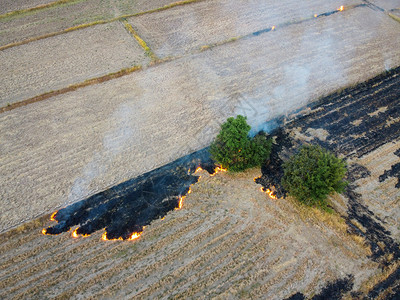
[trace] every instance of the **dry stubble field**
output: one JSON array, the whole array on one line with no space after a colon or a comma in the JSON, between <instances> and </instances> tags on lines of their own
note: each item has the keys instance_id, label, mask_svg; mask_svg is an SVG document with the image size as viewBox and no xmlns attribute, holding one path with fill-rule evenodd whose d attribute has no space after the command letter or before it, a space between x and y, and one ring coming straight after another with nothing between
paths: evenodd
<instances>
[{"instance_id":1,"label":"dry stubble field","mask_svg":"<svg viewBox=\"0 0 400 300\"><path fill-rule=\"evenodd\" d=\"M183 209L169 213L164 220L158 220L148 227L137 241L125 242L105 242L100 240L101 233L85 238L72 239L69 232L58 236L45 236L40 233L42 227L38 226L5 239L1 249L7 255L2 257L1 283L2 297L11 298L93 298L112 297L121 299L138 298L208 298L214 296L224 299L231 297L239 298L260 297L271 299L282 299L299 291L311 296L329 282L354 273L357 288L375 272L378 264L367 259L368 247L363 246L363 239L359 240L346 232L346 224L337 216L322 213L317 210L310 212L287 200L272 200L253 182L253 178L260 175L260 170L252 170L237 176L225 174L209 177L206 172L201 173L200 182L193 187L193 191L185 200Z\"/></svg>"},{"instance_id":2,"label":"dry stubble field","mask_svg":"<svg viewBox=\"0 0 400 300\"><path fill-rule=\"evenodd\" d=\"M276 30L257 35L251 34L263 28L262 19L248 27L250 36L231 42L211 47L207 50L188 53L165 62L151 62L139 70L121 77L56 95L51 94L41 101L24 106L27 102L20 95L16 106L4 106L5 112L0 114L1 138L0 174L3 179L1 193L4 208L1 216L0 227L3 231L23 221L84 198L208 145L217 132L220 124L226 117L240 113L248 114L252 126L302 107L319 97L346 85L364 81L388 68L400 64L400 54L396 47L400 38L400 24L383 13L364 6L346 9L342 12L316 18L306 9L302 18L298 14L293 16L299 22L286 25L293 17L282 18L281 27L277 25ZM39 91L52 91L60 87L60 82L76 83L76 77L89 79L117 69L115 64L127 69L142 58L145 50L140 51L133 36L117 21L107 24L90 27L0 51L0 64L5 66L2 103L10 103L23 88L26 95L33 95ZM86 44L76 37L88 35L96 41L81 49L68 44L72 51L63 52L54 45L61 52L55 53L37 49L34 53L42 53L41 64L48 72L41 72L37 60L31 62L25 57L11 57L22 48L31 48L67 38L72 43ZM171 14L171 23L175 18L177 10L182 16L185 10L190 8L198 15L207 15L203 2L188 4L141 16L137 19L144 23L161 12L168 21L167 13ZM117 30L110 40L122 41L123 47L114 52L115 44L104 41L109 47L98 50L101 34L90 35L90 31L103 29ZM142 35L144 40L153 52L163 58L163 53L157 46L157 31L155 27L153 36ZM18 59L25 61L25 68L12 68L9 64L10 56L17 66ZM245 19L241 16L236 24L232 18L231 25L240 28ZM143 34L136 23L129 19L139 35ZM211 36L211 43L201 40L197 45L215 43ZM182 37L191 33L182 27ZM255 16L248 9L249 19ZM255 107L259 107L262 114L257 114ZM13 94L14 86L21 88ZM84 57L97 58L81 61ZM238 15L243 6L237 6Z\"/></svg>"}]
</instances>

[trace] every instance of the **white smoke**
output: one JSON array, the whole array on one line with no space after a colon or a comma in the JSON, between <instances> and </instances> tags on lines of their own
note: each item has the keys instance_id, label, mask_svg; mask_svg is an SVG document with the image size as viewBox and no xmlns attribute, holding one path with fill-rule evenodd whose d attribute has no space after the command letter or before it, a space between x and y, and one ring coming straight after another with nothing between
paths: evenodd
<instances>
[{"instance_id":1,"label":"white smoke","mask_svg":"<svg viewBox=\"0 0 400 300\"><path fill-rule=\"evenodd\" d=\"M117 107L114 112L110 117L110 123L116 121L118 123L113 126L114 128L105 134L102 141L102 149L94 152L91 161L83 168L82 173L74 182L68 196L67 204L69 204L82 199L94 192L90 186L92 182L100 176L106 173L109 168L112 164L113 160L116 156L132 146L133 138L138 131L134 126L132 122L133 109L128 100Z\"/></svg>"}]
</instances>

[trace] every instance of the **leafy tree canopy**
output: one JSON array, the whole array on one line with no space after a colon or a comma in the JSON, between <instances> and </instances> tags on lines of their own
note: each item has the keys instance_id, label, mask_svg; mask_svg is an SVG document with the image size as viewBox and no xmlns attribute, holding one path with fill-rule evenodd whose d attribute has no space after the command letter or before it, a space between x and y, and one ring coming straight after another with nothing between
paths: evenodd
<instances>
[{"instance_id":1,"label":"leafy tree canopy","mask_svg":"<svg viewBox=\"0 0 400 300\"><path fill-rule=\"evenodd\" d=\"M338 158L330 152L317 145L307 145L302 147L298 153L294 155L283 165L284 171L282 182L283 187L287 190L289 194L308 206L318 206L327 209L327 204L326 200L328 195L335 192L342 193L347 184L344 179L346 172L346 164L344 160Z\"/></svg>"},{"instance_id":2,"label":"leafy tree canopy","mask_svg":"<svg viewBox=\"0 0 400 300\"><path fill-rule=\"evenodd\" d=\"M225 123L221 125L221 130L220 132L210 147L210 152L213 159L223 166L222 167L235 172L242 171L248 168L261 165L261 163L269 158L271 147L271 140L266 138L266 136L262 133L253 138L248 137L251 127L251 126L247 124L246 117L239 115L235 118L229 117Z\"/></svg>"}]
</instances>

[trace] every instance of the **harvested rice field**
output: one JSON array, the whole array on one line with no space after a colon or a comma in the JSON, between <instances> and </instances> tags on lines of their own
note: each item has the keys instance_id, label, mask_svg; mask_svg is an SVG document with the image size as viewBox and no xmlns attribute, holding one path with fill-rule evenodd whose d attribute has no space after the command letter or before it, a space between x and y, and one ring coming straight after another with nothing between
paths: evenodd
<instances>
[{"instance_id":1,"label":"harvested rice field","mask_svg":"<svg viewBox=\"0 0 400 300\"><path fill-rule=\"evenodd\" d=\"M35 0L31 1L21 0L4 0L0 9L0 14L12 13L13 12L31 8L34 7L45 5L47 5L55 1L53 0Z\"/></svg>"},{"instance_id":2,"label":"harvested rice field","mask_svg":"<svg viewBox=\"0 0 400 300\"><path fill-rule=\"evenodd\" d=\"M83 81L87 79L99 77L118 71L122 69L144 64L149 61L143 50L133 37L129 36L121 23L117 22L94 27L90 27L82 30L37 41L15 48L3 50L0 55L1 59L0 67L3 73L2 80L2 89L0 95L1 100L0 105L5 106L9 103L17 102L51 91L60 89Z\"/></svg>"},{"instance_id":3,"label":"harvested rice field","mask_svg":"<svg viewBox=\"0 0 400 300\"><path fill-rule=\"evenodd\" d=\"M206 0L190 1L114 1L110 0L32 1L5 1L0 10L0 187L0 299L151 299L155 298L280 299L394 299L400 297L399 241L400 148L400 22L396 17L400 8L398 1L364 1L360 0L295 2ZM274 137L273 158L268 165L238 174L199 171L189 190L175 179L194 175L179 165L190 154L209 146L226 117L245 114L254 131L265 130ZM303 143L318 143L346 159L349 166L348 180L350 184L344 194L330 197L333 214L306 208L280 192L281 163ZM182 193L188 193L175 209L138 204L137 220L129 220L127 202L152 196L148 191L161 191L168 181ZM133 228L138 221L143 232L133 240L105 240L104 229ZM278 192L278 200L261 191L261 186ZM62 228L57 235L49 235L51 225ZM82 227L91 235L83 238Z\"/></svg>"},{"instance_id":4,"label":"harvested rice field","mask_svg":"<svg viewBox=\"0 0 400 300\"><path fill-rule=\"evenodd\" d=\"M244 1L239 1L233 6L229 0L224 1L202 1L191 5L187 7L181 6L155 14L151 14L133 17L128 19L147 42L159 57L166 57L198 50L207 46L236 39L275 26L276 31L292 22L306 22L317 18L313 16L337 10L337 1L308 1L300 6L296 5L294 10L293 0L279 2L255 0L250 2ZM279 40L298 45L299 41L290 39L295 36L296 30L299 40L304 36L303 30L309 27L304 25L291 27L294 36L288 37L282 32L278 33ZM311 29L321 30L320 26L325 27L328 21L321 18L317 25L312 22ZM351 0L343 2L349 10L362 2ZM344 34L344 28L338 28L338 34ZM351 11L345 14L351 16ZM355 18L349 16L345 19ZM163 20L169 20L165 24ZM337 20L329 20L335 23ZM253 53L249 48L249 54Z\"/></svg>"},{"instance_id":5,"label":"harvested rice field","mask_svg":"<svg viewBox=\"0 0 400 300\"><path fill-rule=\"evenodd\" d=\"M33 12L22 13L9 16L0 17L0 46L3 46L44 36L57 32L67 31L86 24L95 24L110 20L120 16L141 13L157 9L169 4L175 3L174 1L147 0L134 1L126 0L117 1L113 0L71 0L52 7L37 10ZM22 0L27 4L26 6L32 7L30 1Z\"/></svg>"},{"instance_id":6,"label":"harvested rice field","mask_svg":"<svg viewBox=\"0 0 400 300\"><path fill-rule=\"evenodd\" d=\"M359 7L304 23L290 25L282 29L226 44L169 61L157 63L121 77L68 92L0 114L3 135L0 144L3 150L1 173L6 208L2 214L0 223L3 230L44 212L85 198L118 183L139 175L208 145L219 130L219 124L229 116L240 113L247 114L252 125L257 125L301 108L316 99L346 85L364 81L400 61L400 54L395 45L400 39L400 25L390 18L367 7ZM76 57L97 57L97 53L104 63L99 65L99 60L75 60L68 56L71 65L48 59L49 73L37 73L38 60L31 62L33 80L11 80L16 72L10 66L7 70L3 86L13 90L13 85L23 87L33 97L36 89L44 90L43 83L49 92L62 85L52 78L58 78L69 84L74 83L73 74L61 71L64 65L73 72L81 71L81 78L94 78L96 70L103 70L99 75L116 70L114 64L126 67L139 55L133 36L116 22L100 26L111 26L110 33L117 32L109 41L123 39L125 48L119 47L117 52L113 53L114 45L96 52L97 44L87 44L92 51ZM2 55L9 55L21 48L49 41L45 39L2 51ZM86 36L86 30L96 30L98 26L69 33L73 42L76 34ZM349 25L333 31L332 24L345 22ZM366 22L364 16L368 16L373 20L377 16L376 22ZM8 107L9 100L5 99L1 101ZM365 34L360 28L360 21L365 28ZM49 52L50 57L62 55ZM61 39L62 35L49 39ZM300 32L306 32L300 39ZM128 50L131 43L135 46ZM1 64L8 64L8 59Z\"/></svg>"},{"instance_id":7,"label":"harvested rice field","mask_svg":"<svg viewBox=\"0 0 400 300\"><path fill-rule=\"evenodd\" d=\"M212 296L246 298L251 296L282 299L300 291L309 295L315 291L319 292L327 283L354 273L357 277L357 287L373 273L378 264L368 260L369 249L345 232L345 223L336 217L307 213L289 201L276 201L268 198L253 181L253 177L261 175L258 169L233 177L225 174L209 177L205 174L185 201L182 210L173 212L149 226L137 241L101 241L101 234L95 234L87 238L72 239L70 233L65 233L60 236L45 236L40 233L42 227L35 227L27 231L4 240L2 252L11 254L2 258L1 296L8 298L100 298L104 297L125 298L207 298ZM323 218L332 218L331 225L325 223Z\"/></svg>"}]
</instances>

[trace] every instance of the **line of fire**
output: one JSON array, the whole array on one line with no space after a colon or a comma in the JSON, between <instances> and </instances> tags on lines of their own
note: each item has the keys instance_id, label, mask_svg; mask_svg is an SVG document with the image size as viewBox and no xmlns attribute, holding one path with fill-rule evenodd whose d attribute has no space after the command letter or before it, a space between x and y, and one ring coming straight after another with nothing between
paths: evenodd
<instances>
[{"instance_id":1,"label":"line of fire","mask_svg":"<svg viewBox=\"0 0 400 300\"><path fill-rule=\"evenodd\" d=\"M42 233L48 235L57 235L64 232L72 231L71 235L73 238L86 237L99 230L104 230L101 240L135 240L140 237L146 225L159 218L163 219L169 211L181 209L185 198L191 191L191 186L197 182L201 177L198 173L203 170L214 176L218 173L227 171L220 166L215 165L209 156L208 149L205 148L157 169L125 182L55 212L51 215L50 220L58 223L43 229Z\"/></svg>"}]
</instances>

